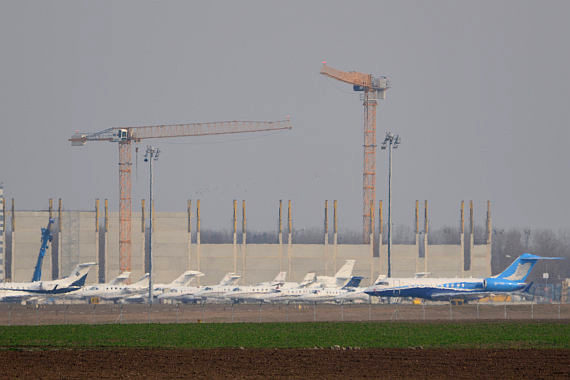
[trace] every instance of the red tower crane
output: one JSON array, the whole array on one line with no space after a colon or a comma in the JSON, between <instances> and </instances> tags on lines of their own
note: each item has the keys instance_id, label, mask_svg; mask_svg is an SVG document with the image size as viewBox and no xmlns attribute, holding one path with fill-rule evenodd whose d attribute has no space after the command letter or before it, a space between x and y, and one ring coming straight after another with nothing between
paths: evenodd
<instances>
[{"instance_id":1,"label":"red tower crane","mask_svg":"<svg viewBox=\"0 0 570 380\"><path fill-rule=\"evenodd\" d=\"M375 204L376 162L376 111L378 103L378 99L385 99L385 92L390 87L390 83L387 77L383 76L375 77L370 74L355 72L346 72L335 69L323 62L320 73L340 81L353 85L353 91L363 91L364 121L364 145L363 180L363 238L365 243L369 243L372 210L371 209L371 203Z\"/></svg>"},{"instance_id":2,"label":"red tower crane","mask_svg":"<svg viewBox=\"0 0 570 380\"><path fill-rule=\"evenodd\" d=\"M144 139L215 135L292 129L289 119L281 121L233 121L160 125L125 127L114 127L92 133L76 133L69 140L73 146L82 146L89 141L105 141L118 143L119 149L119 186L120 190L119 213L119 240L120 272L131 271L131 212L132 208L131 197L132 182L131 178L132 156L132 142L138 142Z\"/></svg>"}]
</instances>

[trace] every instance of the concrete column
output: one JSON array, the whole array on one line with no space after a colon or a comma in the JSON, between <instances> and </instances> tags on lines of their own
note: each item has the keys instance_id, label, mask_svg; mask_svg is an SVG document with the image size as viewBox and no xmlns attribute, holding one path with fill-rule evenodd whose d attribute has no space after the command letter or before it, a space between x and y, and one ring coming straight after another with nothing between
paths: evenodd
<instances>
[{"instance_id":1,"label":"concrete column","mask_svg":"<svg viewBox=\"0 0 570 380\"><path fill-rule=\"evenodd\" d=\"M9 281L14 281L15 271L16 251L15 253L16 231L15 205L15 200L13 197L11 200L11 238L10 257L8 258L9 268L7 268L7 275L9 275Z\"/></svg>"},{"instance_id":2,"label":"concrete column","mask_svg":"<svg viewBox=\"0 0 570 380\"><path fill-rule=\"evenodd\" d=\"M103 249L99 251L99 283L105 283L107 278L109 278L108 267L109 269L108 260L108 247L109 241L108 237L109 227L109 218L108 199L104 199L104 217L103 240Z\"/></svg>"},{"instance_id":3,"label":"concrete column","mask_svg":"<svg viewBox=\"0 0 570 380\"><path fill-rule=\"evenodd\" d=\"M246 284L247 264L246 259L247 261L247 254L246 249L247 249L246 226L246 201L242 199L242 279L241 279L243 284Z\"/></svg>"},{"instance_id":4,"label":"concrete column","mask_svg":"<svg viewBox=\"0 0 570 380\"><path fill-rule=\"evenodd\" d=\"M324 247L323 254L324 270L325 276L328 276L328 246L329 242L328 235L328 200L325 200L324 217Z\"/></svg>"},{"instance_id":5,"label":"concrete column","mask_svg":"<svg viewBox=\"0 0 570 380\"><path fill-rule=\"evenodd\" d=\"M465 272L465 256L464 233L464 202L462 199L460 209L460 258L459 263L460 261L460 267L458 273L459 273L461 277L465 277L466 273Z\"/></svg>"},{"instance_id":6,"label":"concrete column","mask_svg":"<svg viewBox=\"0 0 570 380\"><path fill-rule=\"evenodd\" d=\"M192 248L192 221L191 223L192 215L192 205L191 200L187 200L187 270L191 270L192 266L192 254L191 256Z\"/></svg>"},{"instance_id":7,"label":"concrete column","mask_svg":"<svg viewBox=\"0 0 570 380\"><path fill-rule=\"evenodd\" d=\"M51 258L52 256L51 265L51 279L54 280L58 278L57 274L56 265L55 261L60 248L59 247L59 239L58 241L59 233L59 228L54 225L52 228L52 233L53 239L51 243ZM49 218L52 219L53 217L53 199L49 197L49 201L48 210Z\"/></svg>"},{"instance_id":8,"label":"concrete column","mask_svg":"<svg viewBox=\"0 0 570 380\"><path fill-rule=\"evenodd\" d=\"M425 200L424 207L424 235L423 239L424 249L424 272L428 272L429 264L428 265L429 256L428 237L429 231L428 206L428 202L429 201Z\"/></svg>"},{"instance_id":9,"label":"concrete column","mask_svg":"<svg viewBox=\"0 0 570 380\"><path fill-rule=\"evenodd\" d=\"M419 222L419 200L415 200L415 222L414 226L415 238L415 243L417 251L416 260L416 272L420 272L423 270L420 268L421 262L421 256L420 258L421 250L420 243Z\"/></svg>"},{"instance_id":10,"label":"concrete column","mask_svg":"<svg viewBox=\"0 0 570 380\"><path fill-rule=\"evenodd\" d=\"M60 197L58 200L58 226L56 238L57 242L57 250L53 249L53 244L52 247L52 275L53 279L57 279L64 275L62 272L62 225L63 209L62 200Z\"/></svg>"},{"instance_id":11,"label":"concrete column","mask_svg":"<svg viewBox=\"0 0 570 380\"><path fill-rule=\"evenodd\" d=\"M288 203L288 245L287 249L288 263L288 272L292 281L294 281L292 274L292 221L291 204L291 200L289 200Z\"/></svg>"},{"instance_id":12,"label":"concrete column","mask_svg":"<svg viewBox=\"0 0 570 380\"><path fill-rule=\"evenodd\" d=\"M384 260L385 260L386 256L382 255L383 239L383 204L382 200L379 200L378 213L379 232L378 239L378 245L379 273L383 274L387 274L387 267ZM376 279L371 279L372 282Z\"/></svg>"},{"instance_id":13,"label":"concrete column","mask_svg":"<svg viewBox=\"0 0 570 380\"><path fill-rule=\"evenodd\" d=\"M94 233L95 245L95 254L97 258L97 262L98 260L100 247L99 246L99 236L100 232L99 223L99 207L100 203L98 198L95 201L95 229ZM99 278L100 268L98 264L97 271L98 269L97 280L95 281L99 282Z\"/></svg>"},{"instance_id":14,"label":"concrete column","mask_svg":"<svg viewBox=\"0 0 570 380\"><path fill-rule=\"evenodd\" d=\"M469 250L470 260L469 260L471 267L471 271L473 267L473 258L474 238L474 213L473 200L470 200L470 223L469 244Z\"/></svg>"},{"instance_id":15,"label":"concrete column","mask_svg":"<svg viewBox=\"0 0 570 380\"><path fill-rule=\"evenodd\" d=\"M375 207L374 206L374 200L370 200L370 219L369 250L369 266L370 274L369 285L373 285L372 284L375 278L374 277L374 238L375 228L374 223L375 219L374 212Z\"/></svg>"},{"instance_id":16,"label":"concrete column","mask_svg":"<svg viewBox=\"0 0 570 380\"><path fill-rule=\"evenodd\" d=\"M150 271L150 256L146 253L150 253L146 246L147 242L146 237L146 204L145 199L141 199L141 215L140 226L141 226L140 230L142 242L141 246L142 268L144 274ZM154 219L153 221L153 230L154 228ZM153 220L154 218L154 212L153 214Z\"/></svg>"},{"instance_id":17,"label":"concrete column","mask_svg":"<svg viewBox=\"0 0 570 380\"><path fill-rule=\"evenodd\" d=\"M336 273L337 269L337 265L338 243L338 220L337 207L338 203L335 199L333 204L334 208L334 221L333 242L334 246L333 251L334 251L333 258L333 269L332 273Z\"/></svg>"},{"instance_id":18,"label":"concrete column","mask_svg":"<svg viewBox=\"0 0 570 380\"><path fill-rule=\"evenodd\" d=\"M279 255L279 271L282 272L283 270L283 244L282 223L282 200L280 200L279 203L278 224L278 233ZM291 273L288 273L288 276L291 276Z\"/></svg>"},{"instance_id":19,"label":"concrete column","mask_svg":"<svg viewBox=\"0 0 570 380\"><path fill-rule=\"evenodd\" d=\"M201 226L200 207L200 199L198 199L196 203L197 203L196 216L197 220L196 221L196 254L197 270L200 271L201 250L200 233ZM199 280L199 276L197 279Z\"/></svg>"},{"instance_id":20,"label":"concrete column","mask_svg":"<svg viewBox=\"0 0 570 380\"><path fill-rule=\"evenodd\" d=\"M3 193L3 187L0 183L0 282L4 282L6 278L6 251L7 251L5 235L6 217L4 200Z\"/></svg>"},{"instance_id":21,"label":"concrete column","mask_svg":"<svg viewBox=\"0 0 570 380\"><path fill-rule=\"evenodd\" d=\"M237 200L233 200L233 272L237 274L237 260L238 256L237 241Z\"/></svg>"},{"instance_id":22,"label":"concrete column","mask_svg":"<svg viewBox=\"0 0 570 380\"><path fill-rule=\"evenodd\" d=\"M487 276L491 276L492 274L491 252L492 240L492 231L491 208L491 203L489 199L487 202L487 208L486 231L487 235L486 242L486 258Z\"/></svg>"}]
</instances>

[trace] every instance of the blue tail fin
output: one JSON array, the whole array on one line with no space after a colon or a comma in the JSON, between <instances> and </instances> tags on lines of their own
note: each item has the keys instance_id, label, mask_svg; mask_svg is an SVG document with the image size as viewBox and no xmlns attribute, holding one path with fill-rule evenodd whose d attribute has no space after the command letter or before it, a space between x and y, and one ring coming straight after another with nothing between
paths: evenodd
<instances>
[{"instance_id":1,"label":"blue tail fin","mask_svg":"<svg viewBox=\"0 0 570 380\"><path fill-rule=\"evenodd\" d=\"M348 282L343 286L343 288L347 288L358 287L363 277L359 276L352 276Z\"/></svg>"},{"instance_id":2,"label":"blue tail fin","mask_svg":"<svg viewBox=\"0 0 570 380\"><path fill-rule=\"evenodd\" d=\"M520 256L508 267L501 273L493 277L511 281L515 281L524 282L530 273L534 266L538 260L557 259L563 259L556 257L543 257L527 253L525 253Z\"/></svg>"}]
</instances>

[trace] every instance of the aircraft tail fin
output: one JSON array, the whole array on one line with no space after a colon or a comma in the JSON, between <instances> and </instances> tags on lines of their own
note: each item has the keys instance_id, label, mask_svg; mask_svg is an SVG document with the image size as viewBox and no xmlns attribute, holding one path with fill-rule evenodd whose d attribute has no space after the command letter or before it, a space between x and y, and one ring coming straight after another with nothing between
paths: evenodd
<instances>
[{"instance_id":1,"label":"aircraft tail fin","mask_svg":"<svg viewBox=\"0 0 570 380\"><path fill-rule=\"evenodd\" d=\"M277 276L273 279L272 283L275 284L280 284L285 282L286 280L286 278L287 272L279 272Z\"/></svg>"},{"instance_id":2,"label":"aircraft tail fin","mask_svg":"<svg viewBox=\"0 0 570 380\"><path fill-rule=\"evenodd\" d=\"M339 270L335 275L336 278L350 278L355 264L355 260L351 259L353 260L346 260L345 263Z\"/></svg>"},{"instance_id":3,"label":"aircraft tail fin","mask_svg":"<svg viewBox=\"0 0 570 380\"><path fill-rule=\"evenodd\" d=\"M241 276L235 273L227 273L224 277L220 282L219 285L226 286L236 284L237 282L241 277Z\"/></svg>"},{"instance_id":4,"label":"aircraft tail fin","mask_svg":"<svg viewBox=\"0 0 570 380\"><path fill-rule=\"evenodd\" d=\"M171 287L184 286L188 285L190 281L194 278L198 276L202 276L204 275L202 272L189 270L183 273L169 284Z\"/></svg>"},{"instance_id":5,"label":"aircraft tail fin","mask_svg":"<svg viewBox=\"0 0 570 380\"><path fill-rule=\"evenodd\" d=\"M86 278L91 267L97 265L94 261L89 263L84 263L77 265L68 277L64 278L61 285L76 286L84 286L85 284Z\"/></svg>"},{"instance_id":6,"label":"aircraft tail fin","mask_svg":"<svg viewBox=\"0 0 570 380\"><path fill-rule=\"evenodd\" d=\"M524 282L530 273L534 266L538 260L552 260L563 259L558 257L543 257L535 255L529 253L525 253L515 259L513 263L502 272L499 274L492 277L506 280Z\"/></svg>"},{"instance_id":7,"label":"aircraft tail fin","mask_svg":"<svg viewBox=\"0 0 570 380\"><path fill-rule=\"evenodd\" d=\"M110 281L109 285L122 285L130 276L131 272L126 271L124 272L123 272L118 276L111 281Z\"/></svg>"},{"instance_id":8,"label":"aircraft tail fin","mask_svg":"<svg viewBox=\"0 0 570 380\"><path fill-rule=\"evenodd\" d=\"M360 284L363 278L362 276L352 276L348 282L343 286L343 290L345 288L351 288L358 287Z\"/></svg>"},{"instance_id":9,"label":"aircraft tail fin","mask_svg":"<svg viewBox=\"0 0 570 380\"><path fill-rule=\"evenodd\" d=\"M299 287L305 287L315 282L316 280L316 274L315 272L311 272L306 274L303 280L299 285Z\"/></svg>"},{"instance_id":10,"label":"aircraft tail fin","mask_svg":"<svg viewBox=\"0 0 570 380\"><path fill-rule=\"evenodd\" d=\"M147 286L148 288L149 279L148 281L149 275L149 273L145 273L138 281L133 284L131 284L131 286L136 287L140 287Z\"/></svg>"}]
</instances>

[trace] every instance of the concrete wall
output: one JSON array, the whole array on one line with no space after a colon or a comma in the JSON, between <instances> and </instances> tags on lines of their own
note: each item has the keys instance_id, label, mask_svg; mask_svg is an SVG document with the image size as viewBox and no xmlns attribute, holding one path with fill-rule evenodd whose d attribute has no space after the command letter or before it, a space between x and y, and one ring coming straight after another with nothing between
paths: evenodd
<instances>
[{"instance_id":1,"label":"concrete wall","mask_svg":"<svg viewBox=\"0 0 570 380\"><path fill-rule=\"evenodd\" d=\"M429 245L427 272L434 274L437 274L437 277L462 277L463 273L463 262L462 257L464 253L461 248L461 245Z\"/></svg>"},{"instance_id":2,"label":"concrete wall","mask_svg":"<svg viewBox=\"0 0 570 380\"><path fill-rule=\"evenodd\" d=\"M391 253L392 263L392 277L414 277L416 270L418 254L418 249L416 245L405 245L393 244ZM387 246L383 245L381 248L381 255L387 256ZM385 274L388 272L384 272L381 274Z\"/></svg>"},{"instance_id":3,"label":"concrete wall","mask_svg":"<svg viewBox=\"0 0 570 380\"><path fill-rule=\"evenodd\" d=\"M61 241L59 266L60 264L60 277L64 277L69 275L76 265L82 263L98 261L97 248L97 243L98 235L96 231L95 220L95 212L63 211L62 216L60 237ZM97 278L97 268L92 268L89 272L86 282L91 283L96 282Z\"/></svg>"},{"instance_id":4,"label":"concrete wall","mask_svg":"<svg viewBox=\"0 0 570 380\"><path fill-rule=\"evenodd\" d=\"M109 229L106 234L105 251L105 256L106 264L105 273L106 281L108 282L119 274L119 218L118 212L109 212ZM144 275L144 234L141 229L141 213L137 212L132 212L131 235L131 277L132 283Z\"/></svg>"},{"instance_id":5,"label":"concrete wall","mask_svg":"<svg viewBox=\"0 0 570 380\"><path fill-rule=\"evenodd\" d=\"M13 250L12 257L12 281L17 282L31 281L36 263L41 243L41 228L47 226L49 219L49 213L46 211L40 211L36 212L30 211L15 211L15 229L12 233ZM52 280L52 258L53 250L51 244L44 258L42 268L42 280Z\"/></svg>"},{"instance_id":6,"label":"concrete wall","mask_svg":"<svg viewBox=\"0 0 570 380\"><path fill-rule=\"evenodd\" d=\"M6 248L5 239L5 222L6 224L5 217L5 200L3 196L3 188L4 187L0 186L0 282L5 281Z\"/></svg>"},{"instance_id":7,"label":"concrete wall","mask_svg":"<svg viewBox=\"0 0 570 380\"><path fill-rule=\"evenodd\" d=\"M474 245L472 249L471 260L471 269L468 273L470 277L487 277L492 275L491 270L491 259L490 251L491 247L489 243L489 245Z\"/></svg>"},{"instance_id":8,"label":"concrete wall","mask_svg":"<svg viewBox=\"0 0 570 380\"><path fill-rule=\"evenodd\" d=\"M372 246L368 244L334 245L334 237L326 244L288 244L287 234L283 234L283 244L198 244L197 233L193 230L193 238L188 231L188 212L167 213L159 212L154 214L153 253L153 271L155 282L169 283L187 269L198 269L207 275L199 280L201 284L217 283L226 273L235 271L243 276L242 283L253 283L270 280L280 271L288 271L288 281L301 281L307 272L314 271L319 275L333 275L347 259L356 259L354 274L365 277L362 284L367 285L380 274L387 274L387 245L376 243L377 255L373 257ZM490 276L490 244L473 246L472 250L471 271L463 272L463 245L427 245L425 258L419 256L421 247L426 243L423 235L417 234L415 244L393 244L392 249L392 277L413 277L415 273L429 271L432 277L477 276ZM96 225L96 212L62 211L59 256L60 276L65 276L78 262L99 261ZM40 245L40 230L47 224L48 212L16 211L16 229L13 233L13 259L14 281L30 281ZM105 282L119 275L118 212L109 212L108 217L108 231L101 230L103 238L101 249L104 254L104 264ZM145 273L145 223L140 212L132 212L132 235L131 278L134 282ZM51 248L44 260L44 279L51 279ZM89 273L88 282L96 282L96 269ZM99 222L103 227L105 218L101 213ZM376 242L381 241L381 237L376 235Z\"/></svg>"},{"instance_id":9,"label":"concrete wall","mask_svg":"<svg viewBox=\"0 0 570 380\"><path fill-rule=\"evenodd\" d=\"M187 231L187 213L168 213L162 212L155 214L153 225L154 231L152 238L153 272L157 283L167 283L177 277L187 269L191 269L189 265L188 244L189 235Z\"/></svg>"}]
</instances>

